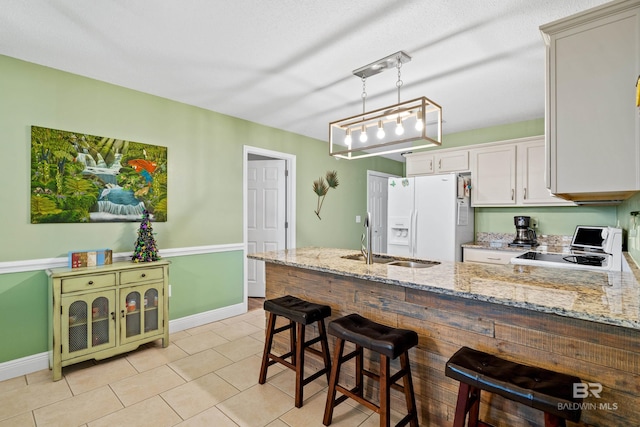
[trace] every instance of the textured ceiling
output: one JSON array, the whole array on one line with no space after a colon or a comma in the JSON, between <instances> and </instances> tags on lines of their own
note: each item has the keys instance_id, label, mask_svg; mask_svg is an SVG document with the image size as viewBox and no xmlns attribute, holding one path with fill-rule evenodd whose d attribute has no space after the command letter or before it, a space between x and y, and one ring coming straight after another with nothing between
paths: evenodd
<instances>
[{"instance_id":1,"label":"textured ceiling","mask_svg":"<svg viewBox=\"0 0 640 427\"><path fill-rule=\"evenodd\" d=\"M425 96L443 106L444 134L544 117L544 46L538 26L601 4L602 0L263 0L122 0L100 1L74 0L0 0L0 54L55 68L326 141L328 137L328 122L360 113L362 82L351 71L402 49L414 59L402 67L402 101ZM396 103L396 71L387 71L367 79L367 111Z\"/></svg>"}]
</instances>

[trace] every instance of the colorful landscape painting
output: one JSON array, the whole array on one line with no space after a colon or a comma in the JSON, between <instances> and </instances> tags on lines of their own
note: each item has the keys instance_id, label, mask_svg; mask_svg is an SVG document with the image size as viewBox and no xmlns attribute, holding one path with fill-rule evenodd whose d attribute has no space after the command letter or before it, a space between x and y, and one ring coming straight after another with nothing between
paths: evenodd
<instances>
[{"instance_id":1,"label":"colorful landscape painting","mask_svg":"<svg viewBox=\"0 0 640 427\"><path fill-rule=\"evenodd\" d=\"M31 131L31 223L136 222L141 220L144 210L148 211L153 221L167 221L167 148L163 147L118 139L32 126Z\"/></svg>"}]
</instances>

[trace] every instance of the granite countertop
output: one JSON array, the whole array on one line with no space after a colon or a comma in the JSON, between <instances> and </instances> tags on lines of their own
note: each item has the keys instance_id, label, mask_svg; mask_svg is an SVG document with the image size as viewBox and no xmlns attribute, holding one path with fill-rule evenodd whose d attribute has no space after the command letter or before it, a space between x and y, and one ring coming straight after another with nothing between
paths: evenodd
<instances>
[{"instance_id":1,"label":"granite countertop","mask_svg":"<svg viewBox=\"0 0 640 427\"><path fill-rule=\"evenodd\" d=\"M580 270L570 270L518 265L501 265L449 262L444 262L428 268L411 268L378 264L367 265L362 261L341 258L342 256L358 254L357 250L309 247L289 250L250 254L250 258L277 264L330 273L366 280L515 307L640 330L640 284L633 272L599 272Z\"/></svg>"}]
</instances>

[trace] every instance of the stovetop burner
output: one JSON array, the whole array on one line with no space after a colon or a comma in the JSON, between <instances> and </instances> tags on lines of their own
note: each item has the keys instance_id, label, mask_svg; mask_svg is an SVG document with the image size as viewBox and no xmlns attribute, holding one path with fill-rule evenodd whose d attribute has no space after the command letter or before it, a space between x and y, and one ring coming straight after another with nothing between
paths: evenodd
<instances>
[{"instance_id":1,"label":"stovetop burner","mask_svg":"<svg viewBox=\"0 0 640 427\"><path fill-rule=\"evenodd\" d=\"M606 263L607 257L593 254L570 254L548 253L542 253L533 251L529 251L515 258L518 259L525 260L527 264L540 262L545 265L554 264L577 265L586 266L603 267Z\"/></svg>"},{"instance_id":2,"label":"stovetop burner","mask_svg":"<svg viewBox=\"0 0 640 427\"><path fill-rule=\"evenodd\" d=\"M598 266L602 266L605 259L605 257L601 256L593 255L589 256L583 255L569 255L562 257L565 261L582 265Z\"/></svg>"}]
</instances>

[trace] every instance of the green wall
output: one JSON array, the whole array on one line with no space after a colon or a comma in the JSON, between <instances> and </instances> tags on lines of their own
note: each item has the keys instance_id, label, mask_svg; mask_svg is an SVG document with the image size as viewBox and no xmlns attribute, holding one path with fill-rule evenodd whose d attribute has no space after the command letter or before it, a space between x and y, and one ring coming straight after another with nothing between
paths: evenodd
<instances>
[{"instance_id":1,"label":"green wall","mask_svg":"<svg viewBox=\"0 0 640 427\"><path fill-rule=\"evenodd\" d=\"M576 225L603 225L616 226L616 207L529 207L527 208L476 208L476 231L502 233L515 233L513 217L519 215L530 216L538 220L537 234L554 235L572 235Z\"/></svg>"},{"instance_id":2,"label":"green wall","mask_svg":"<svg viewBox=\"0 0 640 427\"><path fill-rule=\"evenodd\" d=\"M632 216L630 212L640 212L640 194L638 194L623 203L617 207L617 218L622 228L627 231L627 249L629 253L637 263L640 259L640 215ZM635 237L633 231L633 230L635 230Z\"/></svg>"},{"instance_id":3,"label":"green wall","mask_svg":"<svg viewBox=\"0 0 640 427\"><path fill-rule=\"evenodd\" d=\"M124 139L169 147L168 222L153 224L160 250L242 243L242 194L243 146L248 145L295 155L297 165L297 246L358 247L362 226L355 223L355 217L366 211L366 170L374 170L396 174L402 174L402 163L380 158L350 162L329 157L326 142L317 140L150 95L0 55L0 148L2 155L0 205L3 209L0 225L0 263L63 257L71 250L110 247L115 253L132 252L139 223L57 224L30 224L30 126L35 125L76 132ZM243 253L237 251L173 257L169 272L172 289L170 319L176 319L243 302ZM0 363L47 350L47 281L44 271L0 274L0 342L11 344L0 346ZM312 182L328 170L337 170L340 186L328 193L322 209L322 221L315 216L316 197L311 188Z\"/></svg>"},{"instance_id":4,"label":"green wall","mask_svg":"<svg viewBox=\"0 0 640 427\"><path fill-rule=\"evenodd\" d=\"M35 271L0 275L0 343L0 362L3 362L46 351L48 335L47 278L43 271Z\"/></svg>"},{"instance_id":5,"label":"green wall","mask_svg":"<svg viewBox=\"0 0 640 427\"><path fill-rule=\"evenodd\" d=\"M242 283L243 251L231 251L213 254L204 254L167 258L170 262L170 282L172 286L170 305L170 319L176 319L239 303L243 301L243 287L229 285Z\"/></svg>"}]
</instances>

